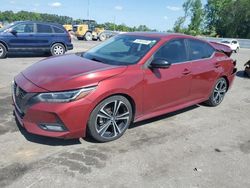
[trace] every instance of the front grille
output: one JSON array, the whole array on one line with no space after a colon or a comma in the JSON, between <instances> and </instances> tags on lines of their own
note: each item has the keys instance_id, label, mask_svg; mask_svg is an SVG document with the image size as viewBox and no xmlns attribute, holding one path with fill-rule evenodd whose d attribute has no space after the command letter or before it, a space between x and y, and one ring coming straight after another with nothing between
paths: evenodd
<instances>
[{"instance_id":1,"label":"front grille","mask_svg":"<svg viewBox=\"0 0 250 188\"><path fill-rule=\"evenodd\" d=\"M17 111L18 111L20 116L22 117L24 116L26 112L28 107L32 104L32 97L37 94L33 93L29 93L24 90L15 83L14 82L13 89L13 97Z\"/></svg>"},{"instance_id":2,"label":"front grille","mask_svg":"<svg viewBox=\"0 0 250 188\"><path fill-rule=\"evenodd\" d=\"M14 91L13 96L15 99L15 105L16 103L18 110L21 112L19 113L23 113L24 112L22 106L23 108L22 102L25 97L27 93L26 91L25 91L21 88L15 83L14 86Z\"/></svg>"}]
</instances>

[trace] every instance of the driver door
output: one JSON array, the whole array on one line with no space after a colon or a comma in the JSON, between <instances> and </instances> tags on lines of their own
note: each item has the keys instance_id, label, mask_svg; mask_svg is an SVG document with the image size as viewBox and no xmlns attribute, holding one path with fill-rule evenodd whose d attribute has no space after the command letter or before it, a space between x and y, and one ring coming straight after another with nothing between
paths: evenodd
<instances>
[{"instance_id":1,"label":"driver door","mask_svg":"<svg viewBox=\"0 0 250 188\"><path fill-rule=\"evenodd\" d=\"M28 50L35 46L34 29L34 24L32 23L22 23L24 24L20 24L12 28L12 33L11 31L12 36L11 36L9 41L9 45L11 49L20 50Z\"/></svg>"},{"instance_id":2,"label":"driver door","mask_svg":"<svg viewBox=\"0 0 250 188\"><path fill-rule=\"evenodd\" d=\"M187 62L187 50L186 46L185 39L175 39L170 41L165 44L154 54L152 58L152 62L157 59L163 59L172 64L167 68L149 68L145 69L144 76L144 114L151 113L163 109L172 107L183 104L189 101L190 95L190 91L192 78L191 71L191 62Z\"/></svg>"}]
</instances>

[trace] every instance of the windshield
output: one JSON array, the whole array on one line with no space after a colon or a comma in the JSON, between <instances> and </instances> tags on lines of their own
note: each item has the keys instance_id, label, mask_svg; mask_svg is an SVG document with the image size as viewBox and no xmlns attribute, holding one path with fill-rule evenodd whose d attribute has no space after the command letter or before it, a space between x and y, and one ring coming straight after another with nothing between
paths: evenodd
<instances>
[{"instance_id":1,"label":"windshield","mask_svg":"<svg viewBox=\"0 0 250 188\"><path fill-rule=\"evenodd\" d=\"M230 42L228 41L223 41L220 43L230 44Z\"/></svg>"},{"instance_id":2,"label":"windshield","mask_svg":"<svg viewBox=\"0 0 250 188\"><path fill-rule=\"evenodd\" d=\"M2 28L1 27L0 31L3 31L10 28L10 27L14 25L14 23L13 23L6 25Z\"/></svg>"},{"instance_id":3,"label":"windshield","mask_svg":"<svg viewBox=\"0 0 250 188\"><path fill-rule=\"evenodd\" d=\"M82 57L96 61L102 62L106 64L119 65L127 65L136 64L159 40L158 38L154 38L139 36L122 35L118 35L118 36L112 38L103 43L102 44L95 47L83 54Z\"/></svg>"}]
</instances>

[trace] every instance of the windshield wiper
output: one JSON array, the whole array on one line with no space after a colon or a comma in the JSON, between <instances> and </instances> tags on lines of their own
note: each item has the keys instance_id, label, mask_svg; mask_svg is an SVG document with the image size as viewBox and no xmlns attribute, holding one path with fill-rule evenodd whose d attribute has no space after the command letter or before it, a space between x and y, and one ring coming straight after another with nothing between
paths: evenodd
<instances>
[{"instance_id":1,"label":"windshield wiper","mask_svg":"<svg viewBox=\"0 0 250 188\"><path fill-rule=\"evenodd\" d=\"M104 63L104 62L100 60L95 58L91 58L91 60L98 62Z\"/></svg>"}]
</instances>

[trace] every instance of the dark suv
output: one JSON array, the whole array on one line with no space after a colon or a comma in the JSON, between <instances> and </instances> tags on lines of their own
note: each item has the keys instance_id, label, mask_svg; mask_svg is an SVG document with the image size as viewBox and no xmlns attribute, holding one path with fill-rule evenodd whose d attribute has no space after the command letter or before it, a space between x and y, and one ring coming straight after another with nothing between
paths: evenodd
<instances>
[{"instance_id":1,"label":"dark suv","mask_svg":"<svg viewBox=\"0 0 250 188\"><path fill-rule=\"evenodd\" d=\"M48 23L31 21L19 21L8 25L0 30L0 58L5 58L8 52L33 52L38 51L49 52L53 55L60 55L64 54L68 50L72 50L73 46L71 42L71 38L69 34L62 25L52 23Z\"/></svg>"}]
</instances>

